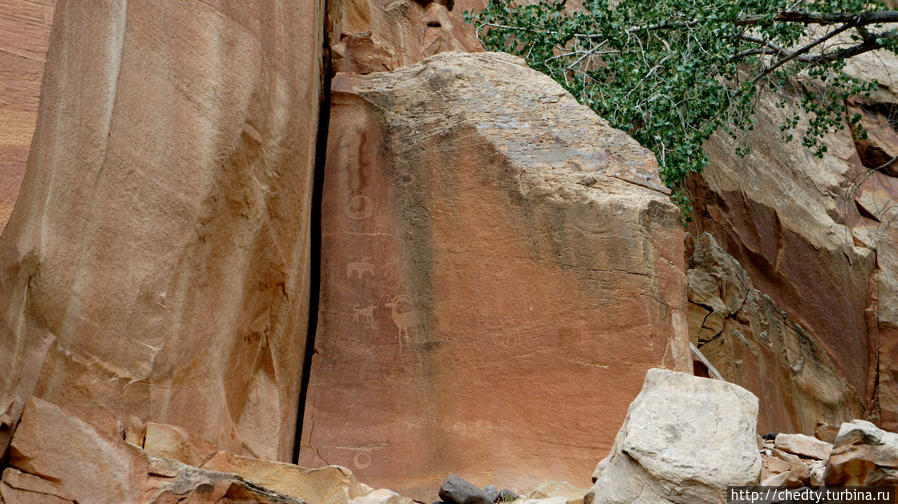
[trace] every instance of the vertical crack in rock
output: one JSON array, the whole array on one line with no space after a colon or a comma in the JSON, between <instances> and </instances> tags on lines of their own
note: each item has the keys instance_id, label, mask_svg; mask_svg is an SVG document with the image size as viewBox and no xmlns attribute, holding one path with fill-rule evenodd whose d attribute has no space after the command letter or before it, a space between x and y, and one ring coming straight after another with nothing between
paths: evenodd
<instances>
[{"instance_id":1,"label":"vertical crack in rock","mask_svg":"<svg viewBox=\"0 0 898 504\"><path fill-rule=\"evenodd\" d=\"M292 459L294 463L298 463L302 436L302 427L305 411L307 394L311 373L312 358L315 352L315 335L317 330L321 272L322 202L330 111L331 58L328 31L328 1L319 0L322 13L321 35L322 39L321 76L321 92L315 155L310 218L310 261L308 322L299 395Z\"/></svg>"}]
</instances>

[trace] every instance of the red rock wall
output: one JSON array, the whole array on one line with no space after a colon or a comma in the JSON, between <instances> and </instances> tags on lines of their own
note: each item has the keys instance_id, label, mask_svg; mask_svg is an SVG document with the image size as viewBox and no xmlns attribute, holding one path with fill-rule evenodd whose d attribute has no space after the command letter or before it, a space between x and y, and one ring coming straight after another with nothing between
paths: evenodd
<instances>
[{"instance_id":1,"label":"red rock wall","mask_svg":"<svg viewBox=\"0 0 898 504\"><path fill-rule=\"evenodd\" d=\"M37 115L38 100L55 4L57 0L0 0L0 232L4 228L11 212L24 174L26 161Z\"/></svg>"},{"instance_id":2,"label":"red rock wall","mask_svg":"<svg viewBox=\"0 0 898 504\"><path fill-rule=\"evenodd\" d=\"M453 54L434 57L426 64L363 77L339 73L334 81L323 203L323 237L321 301L300 458L300 465L341 464L375 485L393 488L420 499L432 498L440 480L453 471L481 485L490 483L524 489L553 478L585 486L595 462L605 455L648 368L665 365L687 369L682 236L677 210L658 187L655 159L650 154L579 105L556 84L507 56Z\"/></svg>"},{"instance_id":3,"label":"red rock wall","mask_svg":"<svg viewBox=\"0 0 898 504\"><path fill-rule=\"evenodd\" d=\"M89 422L100 423L111 412L122 429L145 420L178 425L192 435L234 452L287 461L292 453L308 310L309 222L322 62L323 6L317 1L168 0L145 2L69 0L57 4L35 137L21 193L0 244L0 413L4 435L16 424L25 401L32 393Z\"/></svg>"}]
</instances>

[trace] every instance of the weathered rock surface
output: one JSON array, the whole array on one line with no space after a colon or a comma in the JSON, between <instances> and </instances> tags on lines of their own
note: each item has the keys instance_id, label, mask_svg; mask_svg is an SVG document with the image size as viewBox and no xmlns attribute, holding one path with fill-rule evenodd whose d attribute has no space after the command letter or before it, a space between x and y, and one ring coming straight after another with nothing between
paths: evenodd
<instances>
[{"instance_id":1,"label":"weathered rock surface","mask_svg":"<svg viewBox=\"0 0 898 504\"><path fill-rule=\"evenodd\" d=\"M828 461L825 476L827 485L898 485L898 434L884 431L868 421L855 420L841 425L839 433Z\"/></svg>"},{"instance_id":2,"label":"weathered rock surface","mask_svg":"<svg viewBox=\"0 0 898 504\"><path fill-rule=\"evenodd\" d=\"M309 469L290 464L272 462L220 452L202 466L203 469L220 472L235 473L248 480L277 492L298 497L310 503L327 504L347 504L354 499L367 495L371 490L359 482L351 471L343 467L333 466Z\"/></svg>"},{"instance_id":3,"label":"weathered rock surface","mask_svg":"<svg viewBox=\"0 0 898 504\"><path fill-rule=\"evenodd\" d=\"M460 477L451 473L440 487L439 496L444 504L492 504L493 500L488 496L486 492Z\"/></svg>"},{"instance_id":4,"label":"weathered rock surface","mask_svg":"<svg viewBox=\"0 0 898 504\"><path fill-rule=\"evenodd\" d=\"M864 408L854 390L840 374L833 360L808 332L768 296L755 288L750 277L734 258L725 252L710 234L703 233L695 238L688 264L689 327L692 341L727 381L743 386L761 398L758 422L760 432L776 431L813 433L820 421L835 424L862 415Z\"/></svg>"},{"instance_id":5,"label":"weathered rock surface","mask_svg":"<svg viewBox=\"0 0 898 504\"><path fill-rule=\"evenodd\" d=\"M281 0L248 4L238 1L116 2L60 1L57 7L36 131L25 179L14 212L0 240L0 432L8 433L19 418L26 399L32 392L94 425L108 410L124 425L132 418L177 425L194 437L238 453L286 460L292 454L307 315L310 199L319 103L323 7L316 1L297 2ZM0 457L8 442L0 435Z\"/></svg>"},{"instance_id":6,"label":"weathered rock surface","mask_svg":"<svg viewBox=\"0 0 898 504\"><path fill-rule=\"evenodd\" d=\"M844 395L856 395L866 408L872 405L876 372L875 272L876 258L872 249L855 242L844 222L844 191L852 177L863 169L850 133L830 134L823 139L829 149L821 160L799 142L783 143L779 126L797 105L789 96L789 111L776 108L772 96L760 100L756 128L746 136L753 149L746 159L736 155L734 141L724 134L715 135L705 146L711 162L701 177L697 177L692 197L696 205L696 230L710 232L725 251L733 256L746 271L754 288L765 294L831 358L834 374L844 378L853 390ZM801 396L836 406L829 386L818 393L808 390L801 392L785 383L784 389L796 403L795 409L800 411ZM778 383L761 391L762 402L776 402L781 399L774 396ZM800 420L794 427L809 435L813 433L814 423L807 424L807 419ZM777 357L773 363L760 358L758 364L772 370L780 367L784 359ZM851 417L852 401L845 401L846 410L838 421Z\"/></svg>"},{"instance_id":7,"label":"weathered rock surface","mask_svg":"<svg viewBox=\"0 0 898 504\"><path fill-rule=\"evenodd\" d=\"M829 456L833 446L832 444L812 437L801 434L779 434L775 440L775 447L780 450L793 454L825 461Z\"/></svg>"},{"instance_id":8,"label":"weathered rock surface","mask_svg":"<svg viewBox=\"0 0 898 504\"><path fill-rule=\"evenodd\" d=\"M527 494L525 498L532 499L539 499L563 497L567 504L582 504L585 496L588 490L583 488L576 487L567 482L554 481L543 484L538 487Z\"/></svg>"},{"instance_id":9,"label":"weathered rock surface","mask_svg":"<svg viewBox=\"0 0 898 504\"><path fill-rule=\"evenodd\" d=\"M11 212L24 174L26 161L36 121L40 88L56 0L0 0L0 125L0 215L0 232L4 228Z\"/></svg>"},{"instance_id":10,"label":"weathered rock surface","mask_svg":"<svg viewBox=\"0 0 898 504\"><path fill-rule=\"evenodd\" d=\"M556 478L584 484L590 467L607 452L630 401L638 393L646 369L661 366L689 370L681 231L677 209L670 203L658 179L656 162L649 152L580 105L554 82L507 55L444 53L411 67L368 75L338 74L334 81L323 200L323 237L321 301L300 458L300 465L341 464L354 470L366 480L424 500L449 472L460 471L476 483L525 488ZM602 387L581 387L581 383L602 383Z\"/></svg>"},{"instance_id":11,"label":"weathered rock surface","mask_svg":"<svg viewBox=\"0 0 898 504\"><path fill-rule=\"evenodd\" d=\"M483 51L474 34L473 27L464 23L463 8L453 8L454 0L428 1L406 0L328 0L329 38L332 45L332 64L335 72L347 72L364 73L388 71L415 63L441 52L452 51Z\"/></svg>"},{"instance_id":12,"label":"weathered rock surface","mask_svg":"<svg viewBox=\"0 0 898 504\"><path fill-rule=\"evenodd\" d=\"M646 374L644 387L630 406L611 453L599 463L594 474L595 484L586 496L585 504L629 504L635 502L658 503L724 503L726 487L757 484L762 464L756 441L758 398L744 389L730 383L654 368Z\"/></svg>"},{"instance_id":13,"label":"weathered rock surface","mask_svg":"<svg viewBox=\"0 0 898 504\"><path fill-rule=\"evenodd\" d=\"M307 469L287 464L240 457L220 452L200 468L173 459L157 457L122 439L120 433L91 425L53 404L37 398L30 398L12 443L9 465L4 471L0 483L0 503L9 504L52 503L165 504L178 502L205 503L312 504L412 504L409 499L388 490L373 491L357 481L349 470L339 467Z\"/></svg>"}]
</instances>

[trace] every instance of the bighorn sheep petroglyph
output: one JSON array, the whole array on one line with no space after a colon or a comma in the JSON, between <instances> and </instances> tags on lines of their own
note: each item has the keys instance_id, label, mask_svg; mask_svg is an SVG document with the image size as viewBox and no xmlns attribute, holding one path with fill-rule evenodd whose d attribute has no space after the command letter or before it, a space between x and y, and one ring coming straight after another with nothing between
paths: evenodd
<instances>
[{"instance_id":1,"label":"bighorn sheep petroglyph","mask_svg":"<svg viewBox=\"0 0 898 504\"><path fill-rule=\"evenodd\" d=\"M412 306L410 299L407 295L399 295L384 305L391 310L391 317L398 330L399 343L401 347L403 341L409 342L409 329L414 327L417 332L427 327L423 324L422 312L418 310L400 311L399 306L404 303L409 306Z\"/></svg>"}]
</instances>

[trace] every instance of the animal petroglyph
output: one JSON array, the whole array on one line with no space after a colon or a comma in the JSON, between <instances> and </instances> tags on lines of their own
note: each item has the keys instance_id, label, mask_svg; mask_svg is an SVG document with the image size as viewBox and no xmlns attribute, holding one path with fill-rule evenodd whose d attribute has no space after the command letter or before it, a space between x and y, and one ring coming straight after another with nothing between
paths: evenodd
<instances>
[{"instance_id":1,"label":"animal petroglyph","mask_svg":"<svg viewBox=\"0 0 898 504\"><path fill-rule=\"evenodd\" d=\"M360 261L348 263L346 271L346 278L352 278L354 274L356 277L360 279L364 278L365 274L369 274L373 276L375 272L375 266L369 262L369 258L365 258Z\"/></svg>"},{"instance_id":2,"label":"animal petroglyph","mask_svg":"<svg viewBox=\"0 0 898 504\"><path fill-rule=\"evenodd\" d=\"M413 309L405 311L401 311L400 306L412 306L410 299L407 295L399 295L384 305L391 310L391 318L398 330L398 337L400 346L404 342L408 342L410 335L409 330L412 329L416 331L427 331L428 328L421 311Z\"/></svg>"},{"instance_id":3,"label":"animal petroglyph","mask_svg":"<svg viewBox=\"0 0 898 504\"><path fill-rule=\"evenodd\" d=\"M353 322L364 322L371 326L374 321L374 313L375 305L371 304L363 307L355 304L353 307Z\"/></svg>"}]
</instances>

